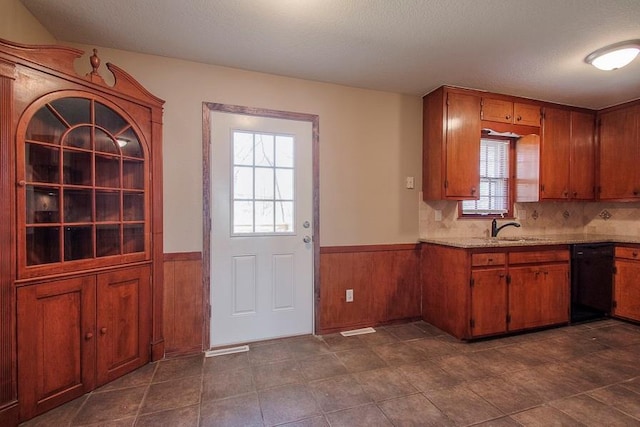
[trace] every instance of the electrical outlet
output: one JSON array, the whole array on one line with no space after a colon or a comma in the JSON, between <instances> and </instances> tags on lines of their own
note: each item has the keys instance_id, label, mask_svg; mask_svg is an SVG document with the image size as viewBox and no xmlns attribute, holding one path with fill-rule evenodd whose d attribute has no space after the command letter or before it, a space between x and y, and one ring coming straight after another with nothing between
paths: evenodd
<instances>
[{"instance_id":1,"label":"electrical outlet","mask_svg":"<svg viewBox=\"0 0 640 427\"><path fill-rule=\"evenodd\" d=\"M354 289L347 289L346 292L346 302L353 302L354 295L353 290Z\"/></svg>"}]
</instances>

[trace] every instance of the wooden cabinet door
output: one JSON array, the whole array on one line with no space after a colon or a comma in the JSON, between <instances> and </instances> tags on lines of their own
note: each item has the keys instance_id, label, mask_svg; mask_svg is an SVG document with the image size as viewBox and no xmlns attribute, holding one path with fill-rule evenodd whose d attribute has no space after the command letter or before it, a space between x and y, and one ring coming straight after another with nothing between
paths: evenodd
<instances>
[{"instance_id":1,"label":"wooden cabinet door","mask_svg":"<svg viewBox=\"0 0 640 427\"><path fill-rule=\"evenodd\" d=\"M570 122L570 111L551 108L545 108L542 130L540 168L540 199L565 199L569 198L569 175L571 131Z\"/></svg>"},{"instance_id":2,"label":"wooden cabinet door","mask_svg":"<svg viewBox=\"0 0 640 427\"><path fill-rule=\"evenodd\" d=\"M640 116L640 106L615 110L604 113L600 116L599 143L599 200L635 198L638 194L638 160L639 156L638 139L638 116Z\"/></svg>"},{"instance_id":3,"label":"wooden cabinet door","mask_svg":"<svg viewBox=\"0 0 640 427\"><path fill-rule=\"evenodd\" d=\"M472 271L471 304L470 336L475 337L503 333L507 331L507 296L506 273L504 267L499 269L479 270Z\"/></svg>"},{"instance_id":4,"label":"wooden cabinet door","mask_svg":"<svg viewBox=\"0 0 640 427\"><path fill-rule=\"evenodd\" d=\"M480 97L452 92L447 94L447 125L446 148L446 176L445 189L447 198L462 200L463 199L474 199L478 197L480 180L479 173L481 128L480 113Z\"/></svg>"},{"instance_id":5,"label":"wooden cabinet door","mask_svg":"<svg viewBox=\"0 0 640 427\"><path fill-rule=\"evenodd\" d=\"M101 385L135 369L147 363L150 357L150 322L151 316L150 309L151 305L150 290L150 268L145 266L105 273L97 277L97 383Z\"/></svg>"},{"instance_id":6,"label":"wooden cabinet door","mask_svg":"<svg viewBox=\"0 0 640 427\"><path fill-rule=\"evenodd\" d=\"M593 114L574 111L570 112L571 119L571 148L569 168L570 172L569 182L570 184L569 193L570 198L577 200L595 200L595 118Z\"/></svg>"},{"instance_id":7,"label":"wooden cabinet door","mask_svg":"<svg viewBox=\"0 0 640 427\"><path fill-rule=\"evenodd\" d=\"M556 265L541 265L510 268L509 273L511 277L511 282L509 286L509 309L510 317L509 330L513 331L568 322L569 318L569 266L562 264Z\"/></svg>"},{"instance_id":8,"label":"wooden cabinet door","mask_svg":"<svg viewBox=\"0 0 640 427\"><path fill-rule=\"evenodd\" d=\"M616 259L616 273L614 276L614 301L613 316L640 321L640 262L629 260Z\"/></svg>"},{"instance_id":9,"label":"wooden cabinet door","mask_svg":"<svg viewBox=\"0 0 640 427\"><path fill-rule=\"evenodd\" d=\"M95 384L95 363L96 345L95 312L96 301L94 276L88 276L22 287L17 290L17 305L18 375L20 410L21 419L27 419L80 396L94 388Z\"/></svg>"},{"instance_id":10,"label":"wooden cabinet door","mask_svg":"<svg viewBox=\"0 0 640 427\"><path fill-rule=\"evenodd\" d=\"M488 98L482 98L482 112L481 114L482 120L505 123L512 123L514 111L513 102Z\"/></svg>"},{"instance_id":11,"label":"wooden cabinet door","mask_svg":"<svg viewBox=\"0 0 640 427\"><path fill-rule=\"evenodd\" d=\"M532 104L514 103L513 108L513 123L515 124L532 126L539 127L540 125L541 114L540 113L540 106Z\"/></svg>"}]
</instances>

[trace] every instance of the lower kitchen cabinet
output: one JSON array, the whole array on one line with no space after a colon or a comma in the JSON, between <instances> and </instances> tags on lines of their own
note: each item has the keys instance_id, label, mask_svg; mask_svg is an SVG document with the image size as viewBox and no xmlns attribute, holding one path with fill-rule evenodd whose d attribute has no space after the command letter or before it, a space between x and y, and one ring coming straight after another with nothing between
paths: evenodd
<instances>
[{"instance_id":1,"label":"lower kitchen cabinet","mask_svg":"<svg viewBox=\"0 0 640 427\"><path fill-rule=\"evenodd\" d=\"M24 286L17 289L18 337L18 377L21 418L27 419L60 405L147 363L150 355L150 313L146 312L150 306L150 268L145 266Z\"/></svg>"},{"instance_id":2,"label":"lower kitchen cabinet","mask_svg":"<svg viewBox=\"0 0 640 427\"><path fill-rule=\"evenodd\" d=\"M640 247L636 246L617 246L615 250L614 294L612 316L636 321L640 321Z\"/></svg>"},{"instance_id":3,"label":"lower kitchen cabinet","mask_svg":"<svg viewBox=\"0 0 640 427\"><path fill-rule=\"evenodd\" d=\"M509 292L509 330L513 331L569 322L569 303L570 299L569 276L569 264L540 264L534 266L510 267L509 272L510 277Z\"/></svg>"},{"instance_id":4,"label":"lower kitchen cabinet","mask_svg":"<svg viewBox=\"0 0 640 427\"><path fill-rule=\"evenodd\" d=\"M466 249L424 243L422 261L423 303L423 319L460 339L470 339L565 323L569 321L570 292L569 271L569 252L567 247L561 246L492 248L490 253L485 249Z\"/></svg>"}]
</instances>

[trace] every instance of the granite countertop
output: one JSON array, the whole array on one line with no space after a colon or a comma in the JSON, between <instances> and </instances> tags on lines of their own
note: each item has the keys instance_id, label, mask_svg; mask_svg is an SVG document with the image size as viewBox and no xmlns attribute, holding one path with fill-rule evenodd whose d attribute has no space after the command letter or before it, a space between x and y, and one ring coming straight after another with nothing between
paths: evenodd
<instances>
[{"instance_id":1,"label":"granite countertop","mask_svg":"<svg viewBox=\"0 0 640 427\"><path fill-rule=\"evenodd\" d=\"M529 246L562 245L593 243L625 243L640 244L640 236L631 236L596 234L571 234L563 235L559 234L557 235L525 236L500 236L496 238L484 237L475 237L471 236L465 237L455 237L421 238L419 242L464 248L516 247Z\"/></svg>"}]
</instances>

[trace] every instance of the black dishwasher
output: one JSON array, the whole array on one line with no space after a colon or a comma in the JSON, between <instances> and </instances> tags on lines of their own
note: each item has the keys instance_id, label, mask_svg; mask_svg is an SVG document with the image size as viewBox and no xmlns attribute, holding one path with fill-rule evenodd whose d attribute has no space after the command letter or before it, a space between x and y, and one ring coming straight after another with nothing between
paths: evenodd
<instances>
[{"instance_id":1,"label":"black dishwasher","mask_svg":"<svg viewBox=\"0 0 640 427\"><path fill-rule=\"evenodd\" d=\"M571 269L571 322L573 323L593 320L605 317L610 314L612 306L612 285L613 277L614 245L609 243L595 243L591 244L576 244L572 246Z\"/></svg>"}]
</instances>

